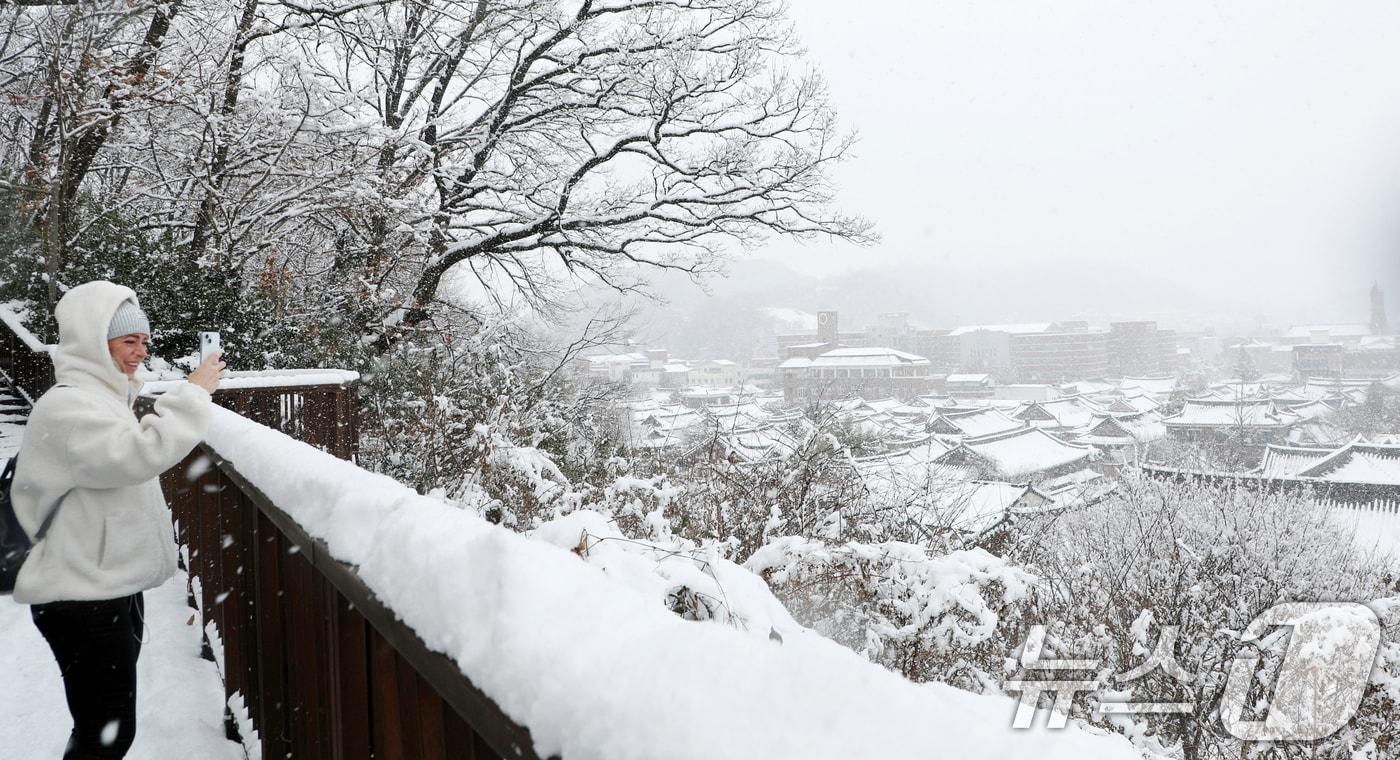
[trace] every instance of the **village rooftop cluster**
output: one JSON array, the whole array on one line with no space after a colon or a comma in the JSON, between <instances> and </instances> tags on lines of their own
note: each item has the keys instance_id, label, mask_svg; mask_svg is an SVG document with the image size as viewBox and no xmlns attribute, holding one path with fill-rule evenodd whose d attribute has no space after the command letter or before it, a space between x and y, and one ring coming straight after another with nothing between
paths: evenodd
<instances>
[{"instance_id":1,"label":"village rooftop cluster","mask_svg":"<svg viewBox=\"0 0 1400 760\"><path fill-rule=\"evenodd\" d=\"M857 444L851 466L868 488L884 493L919 491L927 501L959 504L959 520L974 533L1020 512L1067 508L1104 496L1125 468L1140 467L1327 483L1329 497L1364 507L1390 504L1400 473L1400 430L1369 440L1336 423L1338 414L1400 390L1400 348L1386 318L1383 293L1372 288L1370 324L1296 326L1272 336L1221 337L1177 334L1149 322L1121 322L1099 330L1082 323L972 325L946 330L914 329L903 314L886 315L862 332L841 332L836 311L819 312L816 331L775 334L776 359L678 361L663 349L624 350L586 357L577 368L585 376L628 385L631 396L618 423L627 448L635 455L667 457L685 463L724 461L741 467L788 458L826 421L834 420ZM934 507L937 519L947 522L947 511Z\"/></svg>"}]
</instances>

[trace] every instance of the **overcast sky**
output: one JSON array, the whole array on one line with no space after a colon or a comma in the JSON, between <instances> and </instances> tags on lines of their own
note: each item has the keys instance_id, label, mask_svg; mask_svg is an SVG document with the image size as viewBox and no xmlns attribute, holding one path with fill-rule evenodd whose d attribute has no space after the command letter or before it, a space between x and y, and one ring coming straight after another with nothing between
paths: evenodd
<instances>
[{"instance_id":1,"label":"overcast sky","mask_svg":"<svg viewBox=\"0 0 1400 760\"><path fill-rule=\"evenodd\" d=\"M1339 3L1266 1L938 0L929 3L889 0L791 0L790 13L815 65L822 69L843 122L860 133L857 157L838 171L843 207L875 220L884 242L872 249L774 242L759 255L809 270L973 260L993 270L1045 259L1065 263L1066 276L1082 277L1104 262L1161 282L1166 295L1174 283L1251 313L1321 310L1381 279L1400 284L1400 3L1372 0Z\"/></svg>"}]
</instances>

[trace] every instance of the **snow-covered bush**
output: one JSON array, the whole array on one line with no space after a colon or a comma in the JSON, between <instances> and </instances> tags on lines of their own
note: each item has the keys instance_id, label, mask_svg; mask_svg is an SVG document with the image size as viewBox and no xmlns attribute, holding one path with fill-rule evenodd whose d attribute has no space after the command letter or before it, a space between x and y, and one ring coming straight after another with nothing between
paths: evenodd
<instances>
[{"instance_id":1,"label":"snow-covered bush","mask_svg":"<svg viewBox=\"0 0 1400 760\"><path fill-rule=\"evenodd\" d=\"M1029 574L978 548L939 555L917 545L899 542L831 544L798 536L775 538L748 559L745 566L766 579L796 618L819 632L916 681L939 681L979 692L990 688L1007 653L1002 646L1035 580Z\"/></svg>"},{"instance_id":2,"label":"snow-covered bush","mask_svg":"<svg viewBox=\"0 0 1400 760\"><path fill-rule=\"evenodd\" d=\"M1262 747L1241 742L1225 731L1218 717L1219 699L1230 666L1240 648L1240 634L1261 612L1284 601L1372 601L1396 592L1395 566L1358 552L1349 536L1333 524L1325 509L1299 497L1230 488L1206 487L1129 477L1115 496L1062 517L1033 543L1025 543L1009 559L1025 564L1042 578L1034 596L1035 621L1049 627L1048 650L1053 656L1090 658L1104 663L1096 679L1110 693L1140 701L1193 703L1192 713L1096 718L1088 702L1079 702L1076 715L1118 727L1146 746L1162 746L1186 760L1221 757L1312 757L1346 756L1371 741L1380 747L1396 747L1393 721L1377 720L1377 716L1394 715L1395 653L1389 650L1352 726L1317 745ZM1113 678L1139 666L1161 641L1164 626L1177 627L1171 654L1190 679L1188 683L1159 668L1129 683Z\"/></svg>"},{"instance_id":3,"label":"snow-covered bush","mask_svg":"<svg viewBox=\"0 0 1400 760\"><path fill-rule=\"evenodd\" d=\"M441 488L452 499L478 487L493 499L487 517L525 530L571 507L588 488L587 480L576 484L567 471L586 478L604 473L617 450L610 407L614 390L607 386L582 388L558 368L564 359L534 350L529 337L507 322L398 341L389 353L374 361L362 387L362 429L374 444L363 449L362 460L368 468L388 474L425 492Z\"/></svg>"}]
</instances>

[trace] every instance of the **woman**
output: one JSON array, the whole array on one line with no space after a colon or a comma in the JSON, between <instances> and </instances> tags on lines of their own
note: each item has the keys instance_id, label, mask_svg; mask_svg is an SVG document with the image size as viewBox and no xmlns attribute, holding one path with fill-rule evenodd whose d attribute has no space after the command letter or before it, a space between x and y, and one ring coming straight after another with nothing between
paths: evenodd
<instances>
[{"instance_id":1,"label":"woman","mask_svg":"<svg viewBox=\"0 0 1400 760\"><path fill-rule=\"evenodd\" d=\"M74 725L64 760L124 757L135 735L136 661L140 652L144 590L159 586L173 575L177 566L171 519L157 477L184 458L204 437L210 417L210 398L225 365L217 355L208 359L180 386L157 399L153 413L138 421L131 408L141 386L134 376L145 358L150 326L131 289L97 280L69 290L56 306L61 341L53 355L56 385L35 404L27 424L11 495L21 524L32 537L49 513L57 509L46 535L34 547L15 579L14 600L32 605L32 616L59 664Z\"/></svg>"}]
</instances>

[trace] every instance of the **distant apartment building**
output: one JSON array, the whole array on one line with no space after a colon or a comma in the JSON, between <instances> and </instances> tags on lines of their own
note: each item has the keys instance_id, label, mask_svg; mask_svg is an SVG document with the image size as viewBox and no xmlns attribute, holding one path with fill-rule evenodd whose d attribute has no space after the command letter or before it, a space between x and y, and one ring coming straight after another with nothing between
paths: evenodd
<instances>
[{"instance_id":1,"label":"distant apartment building","mask_svg":"<svg viewBox=\"0 0 1400 760\"><path fill-rule=\"evenodd\" d=\"M767 388L775 387L779 384L778 369L781 360L775 357L757 357L751 359L743 365L744 382Z\"/></svg>"},{"instance_id":2,"label":"distant apartment building","mask_svg":"<svg viewBox=\"0 0 1400 760\"><path fill-rule=\"evenodd\" d=\"M958 372L991 372L999 381L1019 383L1058 383L1072 380L1104 378L1108 373L1108 335L1101 330L1090 329L1085 322L1042 322L1019 324L962 326L951 331L946 339L958 341Z\"/></svg>"},{"instance_id":3,"label":"distant apartment building","mask_svg":"<svg viewBox=\"0 0 1400 760\"><path fill-rule=\"evenodd\" d=\"M1292 347L1293 369L1296 376L1301 379L1314 378L1323 378L1340 379L1344 376L1345 366L1346 346L1334 343L1323 343L1321 344L1300 344Z\"/></svg>"},{"instance_id":4,"label":"distant apartment building","mask_svg":"<svg viewBox=\"0 0 1400 760\"><path fill-rule=\"evenodd\" d=\"M800 356L790 358L778 366L785 399L790 402L808 402L816 400L834 401L858 396L871 399L890 397L908 399L933 392L936 382L926 358L893 349L880 347L837 348L812 358Z\"/></svg>"},{"instance_id":5,"label":"distant apartment building","mask_svg":"<svg viewBox=\"0 0 1400 760\"><path fill-rule=\"evenodd\" d=\"M835 348L886 347L927 359L933 374L989 374L1002 383L1053 383L1118 376L1140 376L1176 371L1178 362L1176 333L1158 328L1155 322L1115 322L1108 331L1092 328L1084 321L1043 322L1012 324L966 325L947 330L915 328L905 312L884 313L863 332L840 332L837 312L821 311L817 333L794 333L777 336L778 355L785 360L797 357L812 359Z\"/></svg>"},{"instance_id":6,"label":"distant apartment building","mask_svg":"<svg viewBox=\"0 0 1400 760\"><path fill-rule=\"evenodd\" d=\"M736 362L729 360L707 360L690 367L686 379L686 386L700 388L729 388L742 385L744 379L742 369Z\"/></svg>"},{"instance_id":7,"label":"distant apartment building","mask_svg":"<svg viewBox=\"0 0 1400 760\"><path fill-rule=\"evenodd\" d=\"M1056 383L1079 379L1098 379L1108 376L1109 355L1108 351L1109 343L1108 334L1076 325L1074 329L1065 329L1062 324L1059 331L1018 335L1012 338L1012 364L1016 381L1024 383Z\"/></svg>"},{"instance_id":8,"label":"distant apartment building","mask_svg":"<svg viewBox=\"0 0 1400 760\"><path fill-rule=\"evenodd\" d=\"M1115 377L1152 375L1176 371L1178 362L1176 332L1159 329L1156 323L1151 321L1111 322L1108 334L1108 374Z\"/></svg>"}]
</instances>

